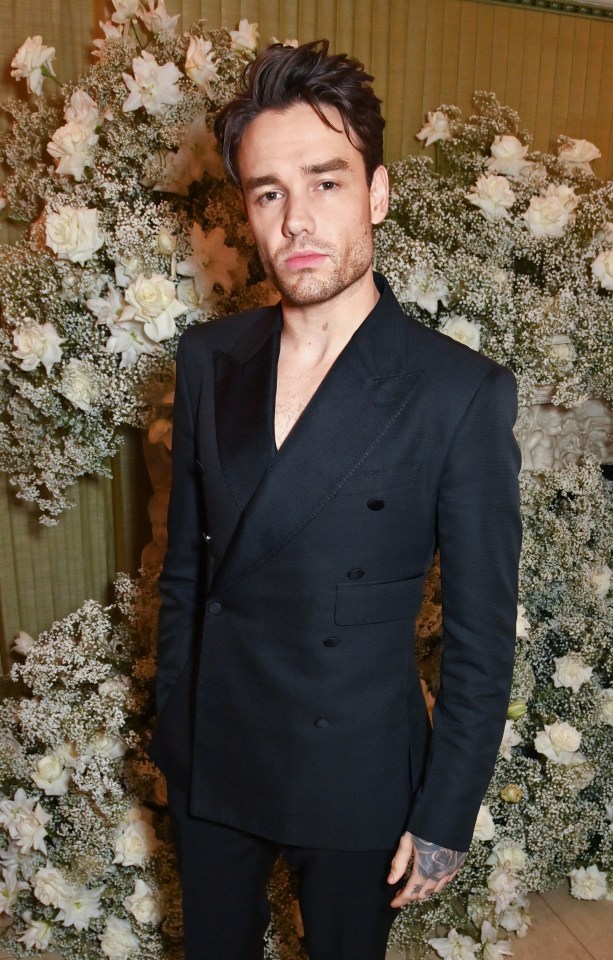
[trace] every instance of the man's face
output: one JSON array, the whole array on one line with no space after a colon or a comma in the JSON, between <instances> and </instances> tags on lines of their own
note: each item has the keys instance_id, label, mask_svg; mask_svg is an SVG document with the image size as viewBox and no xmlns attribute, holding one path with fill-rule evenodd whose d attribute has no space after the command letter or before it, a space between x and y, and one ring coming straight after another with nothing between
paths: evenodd
<instances>
[{"instance_id":1,"label":"man's face","mask_svg":"<svg viewBox=\"0 0 613 960\"><path fill-rule=\"evenodd\" d=\"M388 188L386 170L378 167L368 188L363 157L346 136L338 110L327 108L326 114L339 132L327 126L308 104L296 104L284 111L268 110L259 115L244 131L238 155L238 163L247 213L264 268L279 290L285 302L298 306L325 302L352 288L371 268L373 251L372 224L383 220L387 211Z\"/></svg>"}]
</instances>

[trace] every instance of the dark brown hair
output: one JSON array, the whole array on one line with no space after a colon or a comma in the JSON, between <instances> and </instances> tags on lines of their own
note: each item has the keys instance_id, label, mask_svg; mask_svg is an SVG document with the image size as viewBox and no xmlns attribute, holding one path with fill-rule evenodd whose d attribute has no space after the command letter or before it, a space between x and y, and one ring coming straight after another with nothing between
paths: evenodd
<instances>
[{"instance_id":1,"label":"dark brown hair","mask_svg":"<svg viewBox=\"0 0 613 960\"><path fill-rule=\"evenodd\" d=\"M386 123L381 114L380 102L370 85L374 78L365 72L363 64L345 54L328 55L328 40L319 40L294 47L274 44L263 51L245 68L241 89L236 97L222 109L215 121L214 128L229 175L236 184L240 184L237 156L242 136L247 126L264 110L283 110L297 103L308 103L326 124L336 130L323 111L325 107L334 107L339 111L346 135L363 157L369 187L375 170L383 161L383 129Z\"/></svg>"}]
</instances>

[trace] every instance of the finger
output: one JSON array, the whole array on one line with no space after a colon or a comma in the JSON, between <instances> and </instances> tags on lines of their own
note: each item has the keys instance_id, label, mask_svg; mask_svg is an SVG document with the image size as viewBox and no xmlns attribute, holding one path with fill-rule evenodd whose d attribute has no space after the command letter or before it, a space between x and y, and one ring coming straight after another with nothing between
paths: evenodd
<instances>
[{"instance_id":1,"label":"finger","mask_svg":"<svg viewBox=\"0 0 613 960\"><path fill-rule=\"evenodd\" d=\"M433 881L427 881L415 884L409 881L403 889L397 893L396 897L391 902L391 906L395 908L401 908L412 902L425 900L433 894L435 885Z\"/></svg>"},{"instance_id":2,"label":"finger","mask_svg":"<svg viewBox=\"0 0 613 960\"><path fill-rule=\"evenodd\" d=\"M396 854L392 860L388 877L388 883L395 883L404 876L407 870L413 851L412 835L406 832L400 839Z\"/></svg>"}]
</instances>

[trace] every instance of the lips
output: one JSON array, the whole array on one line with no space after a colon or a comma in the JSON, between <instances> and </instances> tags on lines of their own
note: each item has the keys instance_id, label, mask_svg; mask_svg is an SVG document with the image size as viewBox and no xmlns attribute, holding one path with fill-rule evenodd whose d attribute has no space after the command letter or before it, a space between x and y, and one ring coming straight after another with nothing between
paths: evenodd
<instances>
[{"instance_id":1,"label":"lips","mask_svg":"<svg viewBox=\"0 0 613 960\"><path fill-rule=\"evenodd\" d=\"M318 252L305 250L292 254L284 260L285 266L291 270L298 270L316 267L322 264L328 255Z\"/></svg>"}]
</instances>

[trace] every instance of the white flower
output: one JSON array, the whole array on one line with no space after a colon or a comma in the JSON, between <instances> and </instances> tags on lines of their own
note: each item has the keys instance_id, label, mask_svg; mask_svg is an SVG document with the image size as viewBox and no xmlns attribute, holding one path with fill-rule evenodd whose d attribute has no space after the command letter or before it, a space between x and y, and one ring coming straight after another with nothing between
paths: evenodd
<instances>
[{"instance_id":1,"label":"white flower","mask_svg":"<svg viewBox=\"0 0 613 960\"><path fill-rule=\"evenodd\" d=\"M500 841L494 846L493 851L487 861L488 864L506 866L511 872L516 873L523 871L526 867L527 863L527 856L523 847L516 843L504 841Z\"/></svg>"},{"instance_id":2,"label":"white flower","mask_svg":"<svg viewBox=\"0 0 613 960\"><path fill-rule=\"evenodd\" d=\"M582 659L577 653L572 652L558 658L553 658L556 668L552 676L555 687L564 687L572 689L573 693L577 693L583 683L587 682L590 678L594 669L586 665Z\"/></svg>"},{"instance_id":3,"label":"white flower","mask_svg":"<svg viewBox=\"0 0 613 960\"><path fill-rule=\"evenodd\" d=\"M97 323L101 325L105 324L111 327L121 316L125 306L125 302L120 292L110 284L109 285L107 297L99 297L86 300L86 305L96 317Z\"/></svg>"},{"instance_id":4,"label":"white flower","mask_svg":"<svg viewBox=\"0 0 613 960\"><path fill-rule=\"evenodd\" d=\"M101 697L114 697L118 696L124 698L130 693L131 685L131 681L129 677L120 674L109 679L103 682L98 685L98 692Z\"/></svg>"},{"instance_id":5,"label":"white flower","mask_svg":"<svg viewBox=\"0 0 613 960\"><path fill-rule=\"evenodd\" d=\"M595 567L591 570L589 578L593 589L598 597L603 598L607 595L610 589L612 572L610 568L606 563L598 567Z\"/></svg>"},{"instance_id":6,"label":"white flower","mask_svg":"<svg viewBox=\"0 0 613 960\"><path fill-rule=\"evenodd\" d=\"M607 247L613 246L613 221L605 221L595 234L595 238L604 243Z\"/></svg>"},{"instance_id":7,"label":"white flower","mask_svg":"<svg viewBox=\"0 0 613 960\"><path fill-rule=\"evenodd\" d=\"M60 871L47 863L46 867L38 869L32 879L31 883L35 897L44 905L60 908L70 897L72 893L72 888Z\"/></svg>"},{"instance_id":8,"label":"white flower","mask_svg":"<svg viewBox=\"0 0 613 960\"><path fill-rule=\"evenodd\" d=\"M79 88L72 93L69 104L65 110L64 115L66 122L75 122L85 127L94 132L100 121L100 116L97 105L93 99L83 90Z\"/></svg>"},{"instance_id":9,"label":"white flower","mask_svg":"<svg viewBox=\"0 0 613 960\"><path fill-rule=\"evenodd\" d=\"M129 95L122 105L122 111L129 112L143 107L149 115L162 116L166 105L175 105L182 99L182 93L178 85L182 75L174 63L168 62L162 66L158 65L153 55L143 50L141 56L133 58L132 64L135 78L126 73L121 74L129 91Z\"/></svg>"},{"instance_id":10,"label":"white flower","mask_svg":"<svg viewBox=\"0 0 613 960\"><path fill-rule=\"evenodd\" d=\"M442 333L474 350L478 350L480 341L480 324L469 320L461 315L450 314L444 321L439 328Z\"/></svg>"},{"instance_id":11,"label":"white flower","mask_svg":"<svg viewBox=\"0 0 613 960\"><path fill-rule=\"evenodd\" d=\"M531 917L527 911L529 906L529 903L526 897L518 897L508 909L500 914L497 919L500 926L508 932L515 932L518 938L522 938L526 936L531 921Z\"/></svg>"},{"instance_id":12,"label":"white flower","mask_svg":"<svg viewBox=\"0 0 613 960\"><path fill-rule=\"evenodd\" d=\"M522 605L518 605L517 609L516 632L516 637L519 639L527 639L529 635L530 627L529 619L527 619L525 607Z\"/></svg>"},{"instance_id":13,"label":"white flower","mask_svg":"<svg viewBox=\"0 0 613 960\"><path fill-rule=\"evenodd\" d=\"M139 12L140 0L111 0L116 12L111 17L113 22L123 24L128 23L133 19L137 18Z\"/></svg>"},{"instance_id":14,"label":"white flower","mask_svg":"<svg viewBox=\"0 0 613 960\"><path fill-rule=\"evenodd\" d=\"M76 121L71 121L55 131L47 146L48 153L57 161L56 170L59 175L73 175L76 181L81 181L86 167L92 167L94 162L92 148L98 143L98 136L87 126Z\"/></svg>"},{"instance_id":15,"label":"white flower","mask_svg":"<svg viewBox=\"0 0 613 960\"><path fill-rule=\"evenodd\" d=\"M186 56L184 69L186 74L195 85L209 96L211 91L211 83L217 75L217 67L214 61L215 56L212 42L201 37L190 36L190 41Z\"/></svg>"},{"instance_id":16,"label":"white flower","mask_svg":"<svg viewBox=\"0 0 613 960\"><path fill-rule=\"evenodd\" d=\"M528 208L523 215L533 236L539 238L545 237L550 238L558 238L563 236L570 214L563 202L557 196L543 197L533 196Z\"/></svg>"},{"instance_id":17,"label":"white flower","mask_svg":"<svg viewBox=\"0 0 613 960\"><path fill-rule=\"evenodd\" d=\"M107 920L104 930L99 936L102 953L111 960L128 960L131 954L139 948L139 942L136 936L132 933L130 923L114 916L110 916Z\"/></svg>"},{"instance_id":18,"label":"white flower","mask_svg":"<svg viewBox=\"0 0 613 960\"><path fill-rule=\"evenodd\" d=\"M91 753L87 751L80 753L74 741L64 741L55 751L62 761L68 767L73 768L77 766L80 760L84 758L89 761L91 758Z\"/></svg>"},{"instance_id":19,"label":"white flower","mask_svg":"<svg viewBox=\"0 0 613 960\"><path fill-rule=\"evenodd\" d=\"M69 897L62 902L58 913L54 919L62 922L65 927L72 926L79 932L89 928L90 921L100 916L101 912L100 898L105 888L101 887L89 890L84 884L72 889Z\"/></svg>"},{"instance_id":20,"label":"white flower","mask_svg":"<svg viewBox=\"0 0 613 960\"><path fill-rule=\"evenodd\" d=\"M602 287L607 290L613 290L613 249L609 249L601 252L592 263L591 268L593 276L597 279Z\"/></svg>"},{"instance_id":21,"label":"white flower","mask_svg":"<svg viewBox=\"0 0 613 960\"><path fill-rule=\"evenodd\" d=\"M12 651L23 656L27 656L35 644L34 639L27 633L21 630L13 642Z\"/></svg>"},{"instance_id":22,"label":"white flower","mask_svg":"<svg viewBox=\"0 0 613 960\"><path fill-rule=\"evenodd\" d=\"M143 866L156 848L158 841L154 830L150 824L143 820L137 820L129 823L115 841L115 856L113 862L127 866Z\"/></svg>"},{"instance_id":23,"label":"white flower","mask_svg":"<svg viewBox=\"0 0 613 960\"><path fill-rule=\"evenodd\" d=\"M174 193L186 197L191 183L202 178L205 172L214 177L220 177L223 173L223 162L217 148L215 136L209 131L205 116L198 116L189 126L185 139L177 152L167 151L164 155L164 170L159 180L152 189Z\"/></svg>"},{"instance_id":24,"label":"white flower","mask_svg":"<svg viewBox=\"0 0 613 960\"><path fill-rule=\"evenodd\" d=\"M123 33L120 27L116 27L111 21L99 21L99 25L104 34L104 39L94 39L93 44L97 49L91 52L94 57L100 57L108 39L109 40L122 40L123 36Z\"/></svg>"},{"instance_id":25,"label":"white flower","mask_svg":"<svg viewBox=\"0 0 613 960\"><path fill-rule=\"evenodd\" d=\"M44 825L52 819L38 802L38 798L29 798L23 788L19 788L16 792L13 800L5 800L0 802L0 825L3 825L22 853L27 854L34 849L46 854L46 846L44 838L48 835Z\"/></svg>"},{"instance_id":26,"label":"white flower","mask_svg":"<svg viewBox=\"0 0 613 960\"><path fill-rule=\"evenodd\" d=\"M21 891L25 890L29 890L29 885L26 881L17 879L17 873L18 869L17 865L14 865L3 868L2 873L2 881L0 881L0 915L4 914L8 916L13 916L13 910L16 905Z\"/></svg>"},{"instance_id":27,"label":"white flower","mask_svg":"<svg viewBox=\"0 0 613 960\"><path fill-rule=\"evenodd\" d=\"M75 208L61 205L56 212L47 212L46 217L46 245L61 259L65 259L82 265L93 257L96 252L103 246L104 240L98 229L98 210L83 207Z\"/></svg>"},{"instance_id":28,"label":"white flower","mask_svg":"<svg viewBox=\"0 0 613 960\"><path fill-rule=\"evenodd\" d=\"M33 920L30 911L22 913L22 917L28 925L23 934L17 938L19 942L23 943L26 949L42 951L47 949L50 945L52 940L52 925L50 921L38 920Z\"/></svg>"},{"instance_id":29,"label":"white flower","mask_svg":"<svg viewBox=\"0 0 613 960\"><path fill-rule=\"evenodd\" d=\"M512 748L522 742L522 738L517 732L514 727L513 720L507 719L505 722L505 727L501 743L499 749L500 756L508 760L512 760Z\"/></svg>"},{"instance_id":30,"label":"white flower","mask_svg":"<svg viewBox=\"0 0 613 960\"><path fill-rule=\"evenodd\" d=\"M124 899L123 904L124 908L135 917L138 922L142 924L159 924L164 916L164 911L161 903L152 890L142 879L136 879L134 893L128 897Z\"/></svg>"},{"instance_id":31,"label":"white flower","mask_svg":"<svg viewBox=\"0 0 613 960\"><path fill-rule=\"evenodd\" d=\"M481 940L483 947L482 960L501 960L506 956L512 956L513 952L510 948L510 941L499 941L496 928L488 921L484 921L481 930Z\"/></svg>"},{"instance_id":32,"label":"white flower","mask_svg":"<svg viewBox=\"0 0 613 960\"><path fill-rule=\"evenodd\" d=\"M153 355L163 350L160 344L148 338L144 332L143 323L138 320L132 320L123 317L118 321L110 325L111 335L106 342L105 349L107 353L121 354L122 358L120 368L131 369L136 363L141 354Z\"/></svg>"},{"instance_id":33,"label":"white flower","mask_svg":"<svg viewBox=\"0 0 613 960\"><path fill-rule=\"evenodd\" d=\"M20 328L13 333L13 340L16 349L11 354L21 361L20 368L29 372L35 369L41 362L48 374L55 363L60 361L62 354L60 345L65 342L65 338L60 338L53 324L48 322L42 325L26 317Z\"/></svg>"},{"instance_id":34,"label":"white flower","mask_svg":"<svg viewBox=\"0 0 613 960\"><path fill-rule=\"evenodd\" d=\"M55 48L42 45L42 36L28 37L24 43L18 50L11 63L11 76L16 79L26 79L28 92L38 95L42 94L43 67L55 76L51 61L55 55Z\"/></svg>"},{"instance_id":35,"label":"white flower","mask_svg":"<svg viewBox=\"0 0 613 960\"><path fill-rule=\"evenodd\" d=\"M98 731L89 742L88 746L94 756L101 756L112 760L119 759L126 754L127 747L124 741L118 736L102 731Z\"/></svg>"},{"instance_id":36,"label":"white flower","mask_svg":"<svg viewBox=\"0 0 613 960\"><path fill-rule=\"evenodd\" d=\"M437 141L449 139L451 135L447 115L441 111L427 112L427 122L416 135L416 139L425 140L425 146L428 146Z\"/></svg>"},{"instance_id":37,"label":"white flower","mask_svg":"<svg viewBox=\"0 0 613 960\"><path fill-rule=\"evenodd\" d=\"M125 298L127 305L121 319L131 321L137 320L143 324L143 333L148 339L157 343L172 337L176 334L175 319L187 311L187 307L177 299L175 284L162 274L152 274L151 278L140 274L126 291Z\"/></svg>"},{"instance_id":38,"label":"white flower","mask_svg":"<svg viewBox=\"0 0 613 960\"><path fill-rule=\"evenodd\" d=\"M488 878L487 883L489 891L488 899L495 903L495 911L497 914L506 911L515 898L517 891L517 878L508 870L506 866L500 866L493 871Z\"/></svg>"},{"instance_id":39,"label":"white flower","mask_svg":"<svg viewBox=\"0 0 613 960\"><path fill-rule=\"evenodd\" d=\"M613 687L603 688L601 692L601 699L600 703L601 709L601 716L605 723L613 727Z\"/></svg>"},{"instance_id":40,"label":"white flower","mask_svg":"<svg viewBox=\"0 0 613 960\"><path fill-rule=\"evenodd\" d=\"M98 394L96 386L91 378L88 365L85 361L72 357L63 368L60 391L74 406L86 412L90 412Z\"/></svg>"},{"instance_id":41,"label":"white flower","mask_svg":"<svg viewBox=\"0 0 613 960\"><path fill-rule=\"evenodd\" d=\"M488 804L482 804L479 809L473 833L473 839L481 841L491 840L495 834L495 826Z\"/></svg>"},{"instance_id":42,"label":"white flower","mask_svg":"<svg viewBox=\"0 0 613 960\"><path fill-rule=\"evenodd\" d=\"M115 268L115 281L118 287L125 288L129 286L138 276L142 272L143 266L141 260L136 256L120 258L116 263Z\"/></svg>"},{"instance_id":43,"label":"white flower","mask_svg":"<svg viewBox=\"0 0 613 960\"><path fill-rule=\"evenodd\" d=\"M595 145L588 141L583 139L571 139L569 143L558 148L558 156L566 165L571 170L581 169L590 173L592 172L590 162L601 157L601 152Z\"/></svg>"},{"instance_id":44,"label":"white flower","mask_svg":"<svg viewBox=\"0 0 613 960\"><path fill-rule=\"evenodd\" d=\"M444 279L431 271L424 269L418 269L410 275L407 281L407 286L403 294L404 299L411 302L416 302L419 307L426 310L433 315L437 313L439 301L444 308L448 305L449 289Z\"/></svg>"},{"instance_id":45,"label":"white flower","mask_svg":"<svg viewBox=\"0 0 613 960\"><path fill-rule=\"evenodd\" d=\"M590 900L600 900L606 898L608 890L607 879L607 874L600 871L596 865L592 864L587 869L582 867L571 870L569 874L571 885L571 895L577 899Z\"/></svg>"},{"instance_id":46,"label":"white flower","mask_svg":"<svg viewBox=\"0 0 613 960\"><path fill-rule=\"evenodd\" d=\"M460 935L455 928L451 928L446 938L434 938L427 941L430 946L432 946L438 955L445 960L475 960L478 944L470 936L464 935Z\"/></svg>"},{"instance_id":47,"label":"white flower","mask_svg":"<svg viewBox=\"0 0 613 960\"><path fill-rule=\"evenodd\" d=\"M486 220L493 222L509 217L508 211L513 205L516 199L506 177L494 175L481 175L466 196L470 203L478 207Z\"/></svg>"},{"instance_id":48,"label":"white flower","mask_svg":"<svg viewBox=\"0 0 613 960\"><path fill-rule=\"evenodd\" d=\"M547 346L547 353L554 359L562 362L566 370L572 369L573 362L578 355L570 337L564 334L557 334L550 337Z\"/></svg>"},{"instance_id":49,"label":"white flower","mask_svg":"<svg viewBox=\"0 0 613 960\"><path fill-rule=\"evenodd\" d=\"M175 251L177 243L177 239L166 227L162 226L158 232L157 243L157 250L163 255L169 256Z\"/></svg>"},{"instance_id":50,"label":"white flower","mask_svg":"<svg viewBox=\"0 0 613 960\"><path fill-rule=\"evenodd\" d=\"M192 175L192 159L188 150L182 147L177 151L167 151L163 154L164 168L157 183L153 184L153 189L163 192L175 193L180 196L187 196L189 187L194 179Z\"/></svg>"},{"instance_id":51,"label":"white flower","mask_svg":"<svg viewBox=\"0 0 613 960\"><path fill-rule=\"evenodd\" d=\"M148 30L154 34L166 33L170 34L174 33L177 22L180 18L180 14L170 16L167 11L165 5L165 0L158 0L156 7L155 0L148 0L148 7L140 6L139 15L140 19L146 26Z\"/></svg>"},{"instance_id":52,"label":"white flower","mask_svg":"<svg viewBox=\"0 0 613 960\"><path fill-rule=\"evenodd\" d=\"M226 246L225 241L225 230L221 227L215 227L207 235L197 222L191 227L190 240L193 252L188 258L177 265L177 271L180 275L193 277L200 299L207 299L212 295L214 284L219 284L226 292L230 292L233 284L231 272L239 267L239 256L236 249Z\"/></svg>"},{"instance_id":53,"label":"white flower","mask_svg":"<svg viewBox=\"0 0 613 960\"><path fill-rule=\"evenodd\" d=\"M581 733L565 721L558 721L550 725L544 724L544 730L538 732L534 741L535 749L556 764L573 765L585 762L585 757L578 752L582 737Z\"/></svg>"},{"instance_id":54,"label":"white flower","mask_svg":"<svg viewBox=\"0 0 613 960\"><path fill-rule=\"evenodd\" d=\"M548 197L556 197L562 203L569 213L573 213L579 203L579 198L576 194L574 189L564 184L550 184L545 191L543 196Z\"/></svg>"},{"instance_id":55,"label":"white flower","mask_svg":"<svg viewBox=\"0 0 613 960\"><path fill-rule=\"evenodd\" d=\"M62 758L55 753L51 753L42 757L38 760L32 773L31 778L37 787L50 796L59 796L67 793L70 780L70 771L65 768Z\"/></svg>"},{"instance_id":56,"label":"white flower","mask_svg":"<svg viewBox=\"0 0 613 960\"><path fill-rule=\"evenodd\" d=\"M511 135L497 135L490 149L492 156L486 161L486 165L491 172L519 177L527 175L534 163L525 159L528 148L521 143L518 138Z\"/></svg>"},{"instance_id":57,"label":"white flower","mask_svg":"<svg viewBox=\"0 0 613 960\"><path fill-rule=\"evenodd\" d=\"M240 20L238 30L233 30L229 32L232 39L231 49L236 50L248 50L255 51L257 47L257 41L259 36L257 23L249 23L247 19Z\"/></svg>"}]
</instances>

